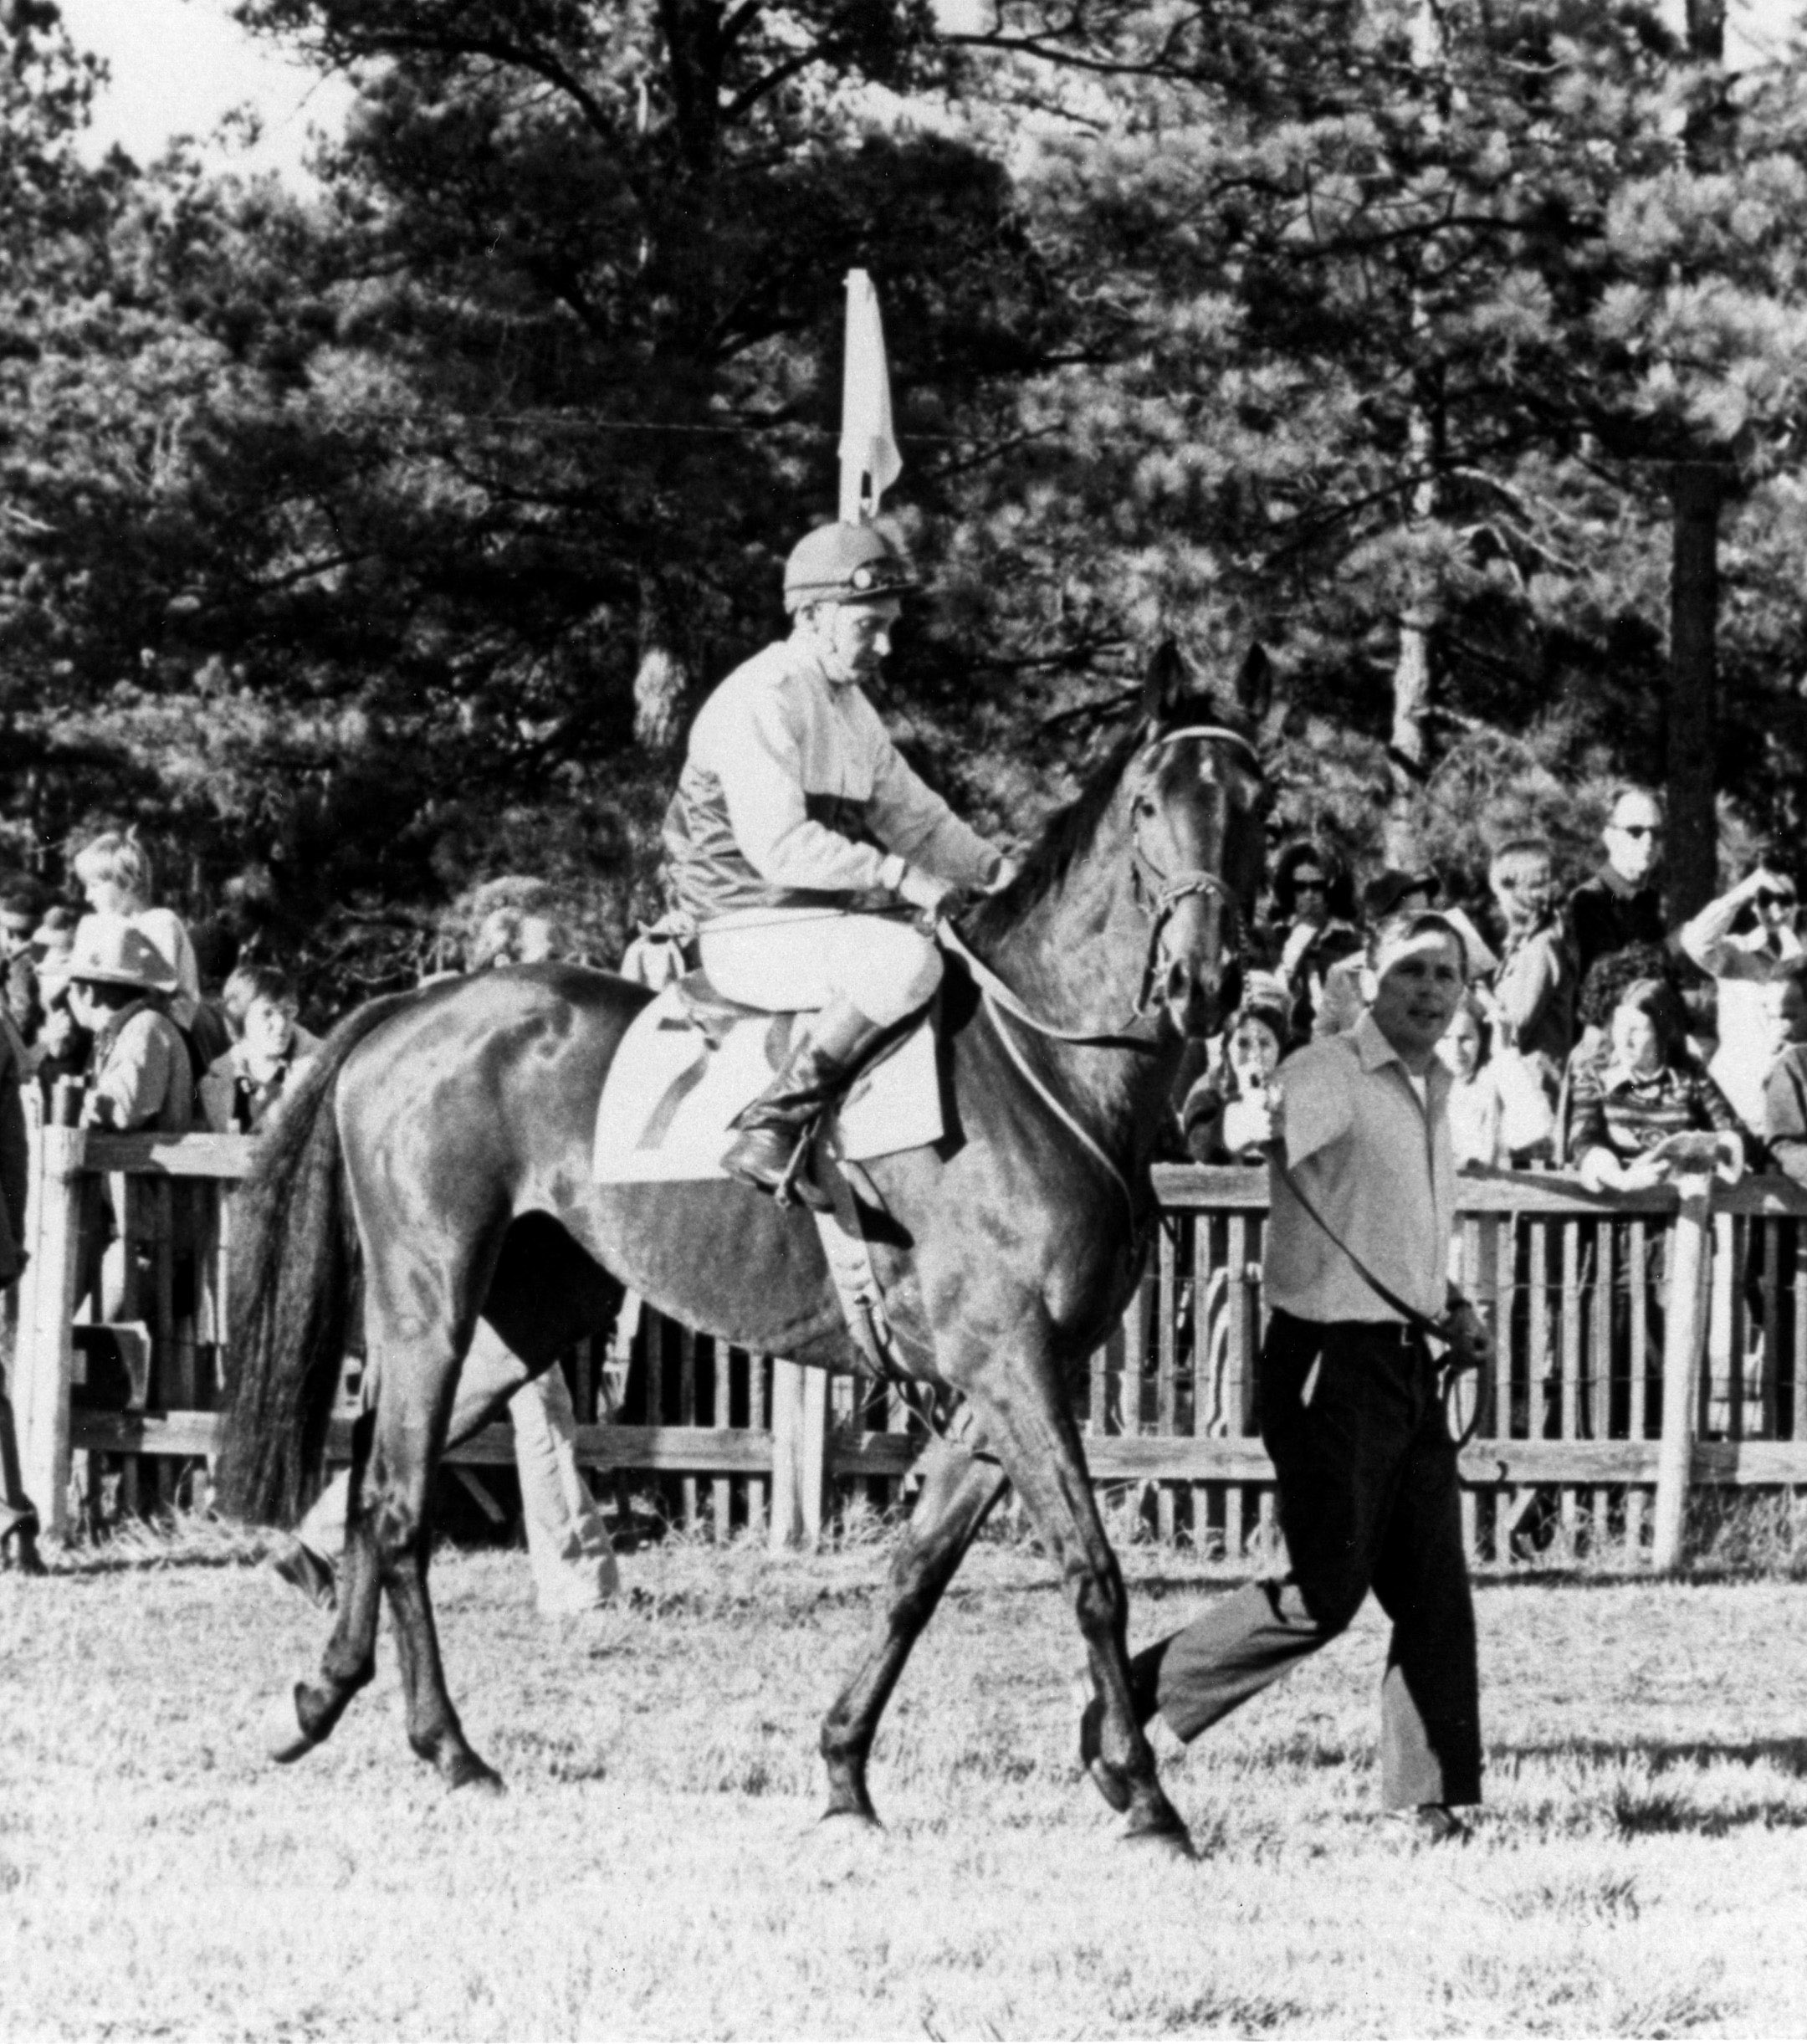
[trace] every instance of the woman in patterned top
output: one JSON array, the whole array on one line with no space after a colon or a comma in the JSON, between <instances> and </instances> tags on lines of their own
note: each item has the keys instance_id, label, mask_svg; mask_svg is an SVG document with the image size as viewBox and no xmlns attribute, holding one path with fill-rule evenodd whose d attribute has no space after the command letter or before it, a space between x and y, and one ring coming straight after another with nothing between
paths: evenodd
<instances>
[{"instance_id":1,"label":"woman in patterned top","mask_svg":"<svg viewBox=\"0 0 1807 2044\"><path fill-rule=\"evenodd\" d=\"M1670 1172L1662 1146L1675 1136L1697 1131L1715 1132L1734 1139L1736 1168L1742 1170L1745 1131L1721 1089L1686 1049L1679 1006L1671 988L1661 980L1646 977L1625 986L1611 1013L1608 1037L1597 1056L1575 1070L1571 1108L1571 1144L1582 1181L1590 1191L1636 1191L1661 1182Z\"/></svg>"}]
</instances>

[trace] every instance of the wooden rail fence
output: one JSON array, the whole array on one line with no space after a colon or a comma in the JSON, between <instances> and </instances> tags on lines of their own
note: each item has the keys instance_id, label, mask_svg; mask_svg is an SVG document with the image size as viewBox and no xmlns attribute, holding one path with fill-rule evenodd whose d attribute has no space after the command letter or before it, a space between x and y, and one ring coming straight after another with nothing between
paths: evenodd
<instances>
[{"instance_id":1,"label":"wooden rail fence","mask_svg":"<svg viewBox=\"0 0 1807 2044\"><path fill-rule=\"evenodd\" d=\"M1515 1172L1462 1180L1454 1270L1496 1329L1498 1360L1462 1460L1464 1533L1477 1561L1565 1560L1609 1540L1673 1566L1689 1493L1703 1486L1807 1487L1807 1197L1776 1180L1597 1199L1563 1177ZM46 1125L34 1131L28 1271L9 1301L13 1385L28 1486L55 1539L90 1520L203 1497L232 1325L228 1269L234 1187L250 1167L252 1141L219 1135L160 1140ZM1164 1213L1156 1251L1136 1299L1075 1391L1094 1483L1139 1512L1149 1531L1233 1560L1260 1551L1274 1538L1272 1473L1257 1431L1266 1173L1175 1165L1155 1174ZM568 1358L584 1463L674 1519L714 1530L763 1529L776 1545L810 1541L857 1499L895 1503L923 1445L920 1428L893 1392L717 1344L648 1313L605 1355L583 1345ZM96 1322L96 1288L109 1211L126 1246L127 1295L110 1324ZM467 1474L513 1460L505 1422L462 1445L453 1459ZM350 1409L335 1420L329 1452L348 1452Z\"/></svg>"}]
</instances>

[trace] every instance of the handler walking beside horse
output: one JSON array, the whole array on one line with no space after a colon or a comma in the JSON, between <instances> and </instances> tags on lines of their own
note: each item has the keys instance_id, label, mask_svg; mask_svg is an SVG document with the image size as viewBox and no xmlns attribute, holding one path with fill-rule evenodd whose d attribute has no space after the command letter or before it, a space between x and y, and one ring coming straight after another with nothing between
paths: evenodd
<instances>
[{"instance_id":1,"label":"handler walking beside horse","mask_svg":"<svg viewBox=\"0 0 1807 2044\"><path fill-rule=\"evenodd\" d=\"M1490 1344L1483 1324L1446 1282L1456 1181L1446 1111L1451 1076L1434 1053L1464 989L1467 961L1461 937L1441 914L1421 911L1385 924L1369 944L1371 1008L1348 1031L1302 1049L1277 1076L1264 1283L1272 1316L1261 1358L1260 1429L1274 1466L1291 1572L1216 1601L1187 1626L1135 1657L1131 1683L1137 1713L1187 1742L1348 1627L1371 1587L1395 1623L1381 1696L1383 1796L1389 1808L1411 1813L1432 1842L1467 1835L1452 1808L1479 1801L1481 1764L1475 1627L1459 1518L1457 1467L1426 1330L1447 1331L1467 1361L1484 1361ZM1082 1719L1082 1755L1091 1765L1098 1706Z\"/></svg>"}]
</instances>

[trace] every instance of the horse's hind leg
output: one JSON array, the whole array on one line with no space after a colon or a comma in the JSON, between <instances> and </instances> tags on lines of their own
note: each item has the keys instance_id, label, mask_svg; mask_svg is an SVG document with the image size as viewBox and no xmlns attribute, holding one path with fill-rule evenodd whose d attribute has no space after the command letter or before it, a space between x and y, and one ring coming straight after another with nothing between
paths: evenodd
<instances>
[{"instance_id":1,"label":"horse's hind leg","mask_svg":"<svg viewBox=\"0 0 1807 2044\"><path fill-rule=\"evenodd\" d=\"M931 1447L924 1459L923 1488L892 1560L888 1608L862 1664L824 1719L820 1740L831 1785L825 1819L843 1816L878 1822L867 1787L868 1760L881 1715L914 1645L983 1521L1007 1483L1001 1468L944 1441Z\"/></svg>"},{"instance_id":2,"label":"horse's hind leg","mask_svg":"<svg viewBox=\"0 0 1807 2044\"><path fill-rule=\"evenodd\" d=\"M316 1681L297 1683L294 1691L294 1727L283 1729L272 1745L273 1757L284 1763L298 1759L329 1737L351 1698L371 1681L375 1671L375 1647L381 1585L376 1554L362 1498L374 1427L374 1415L366 1410L355 1425L346 1537L340 1567L337 1615Z\"/></svg>"},{"instance_id":3,"label":"horse's hind leg","mask_svg":"<svg viewBox=\"0 0 1807 2044\"><path fill-rule=\"evenodd\" d=\"M447 1688L427 1582L431 1538L428 1504L432 1483L446 1442L457 1378L455 1367L427 1367L412 1360L407 1368L394 1367L392 1355L379 1361L377 1414L371 1472L357 1528L360 1545L367 1544L390 1606L406 1703L407 1737L415 1753L433 1763L448 1786L500 1786L500 1779L469 1746Z\"/></svg>"}]
</instances>

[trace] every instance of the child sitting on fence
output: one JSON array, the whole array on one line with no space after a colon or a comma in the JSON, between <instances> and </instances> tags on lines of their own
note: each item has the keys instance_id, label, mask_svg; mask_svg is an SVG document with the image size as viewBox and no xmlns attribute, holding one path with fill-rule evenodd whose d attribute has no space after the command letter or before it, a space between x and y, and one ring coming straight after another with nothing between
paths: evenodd
<instances>
[{"instance_id":1,"label":"child sitting on fence","mask_svg":"<svg viewBox=\"0 0 1807 2044\"><path fill-rule=\"evenodd\" d=\"M84 918L74 935L77 948L96 916L122 916L149 940L172 971L169 1015L181 1031L190 1029L201 997L198 970L192 941L185 925L171 909L154 905L154 873L149 851L134 830L105 832L89 841L76 857L73 867L95 915Z\"/></svg>"},{"instance_id":2,"label":"child sitting on fence","mask_svg":"<svg viewBox=\"0 0 1807 2044\"><path fill-rule=\"evenodd\" d=\"M1582 1182L1591 1191L1636 1191L1664 1182L1679 1151L1676 1139L1699 1134L1717 1135L1731 1176L1742 1175L1746 1133L1722 1090L1686 1048L1682 1011L1672 988L1655 977L1635 980L1619 994L1600 1051L1574 1073L1571 1146Z\"/></svg>"},{"instance_id":3,"label":"child sitting on fence","mask_svg":"<svg viewBox=\"0 0 1807 2044\"><path fill-rule=\"evenodd\" d=\"M1456 1170L1487 1169L1504 1166L1510 1160L1502 1136L1502 1108L1496 1068L1491 1058L1492 1033L1488 1018L1472 991L1464 996L1438 1048L1438 1056L1453 1076L1447 1110Z\"/></svg>"}]
</instances>

